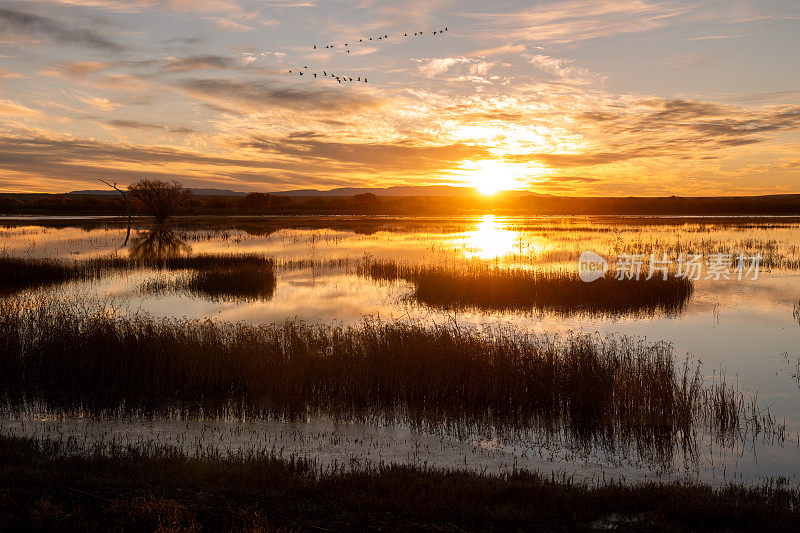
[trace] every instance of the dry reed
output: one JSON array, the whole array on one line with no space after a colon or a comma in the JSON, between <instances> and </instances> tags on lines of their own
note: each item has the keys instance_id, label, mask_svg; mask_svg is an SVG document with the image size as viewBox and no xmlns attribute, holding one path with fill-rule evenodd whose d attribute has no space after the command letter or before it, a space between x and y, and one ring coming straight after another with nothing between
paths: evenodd
<instances>
[{"instance_id":1,"label":"dry reed","mask_svg":"<svg viewBox=\"0 0 800 533\"><path fill-rule=\"evenodd\" d=\"M618 316L622 315L647 316L660 312L669 315L677 315L685 308L694 289L691 280L671 276L665 280L659 277L620 280L606 277L589 283L582 281L575 272L567 271L542 272L530 270L499 268L481 263L465 265L459 268L446 266L409 264L392 261L364 261L359 272L374 279L392 282L403 279L414 285L413 297L416 301L439 309L454 310L469 308L506 311L543 310L563 315L580 314Z\"/></svg>"},{"instance_id":2,"label":"dry reed","mask_svg":"<svg viewBox=\"0 0 800 533\"><path fill-rule=\"evenodd\" d=\"M107 313L87 313L28 301L0 303L0 385L13 403L38 398L57 408L105 409L124 405L131 409L204 409L206 413L232 402L253 416L300 416L316 410L343 417L398 417L413 424L460 430L496 431L543 428L550 432L565 432L580 445L612 447L621 443L667 455L678 440L689 439L701 426L725 433L744 426L746 413L739 393L724 385L704 386L696 366L676 367L670 345L650 344L628 338L576 335L560 338L537 336L506 328L480 332L452 326L424 327L416 324L367 321L357 327L338 327L292 322L260 326L184 320L158 320L141 316L117 317Z\"/></svg>"},{"instance_id":3,"label":"dry reed","mask_svg":"<svg viewBox=\"0 0 800 533\"><path fill-rule=\"evenodd\" d=\"M183 290L216 298L270 299L276 287L275 265L273 260L260 254L201 254L189 256L149 257L145 258L110 256L83 260L63 261L43 259L0 257L0 290L15 292L25 289L41 287L72 281L87 281L99 279L114 272L129 271L146 268L171 271L186 270L190 271L189 275L173 283L165 284L158 279L146 285L146 290L166 289Z\"/></svg>"}]
</instances>

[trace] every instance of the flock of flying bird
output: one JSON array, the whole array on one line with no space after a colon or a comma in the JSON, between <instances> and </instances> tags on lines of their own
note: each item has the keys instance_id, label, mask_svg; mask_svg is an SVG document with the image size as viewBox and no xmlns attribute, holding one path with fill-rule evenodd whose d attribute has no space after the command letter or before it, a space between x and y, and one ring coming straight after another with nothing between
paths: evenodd
<instances>
[{"instance_id":1,"label":"flock of flying bird","mask_svg":"<svg viewBox=\"0 0 800 533\"><path fill-rule=\"evenodd\" d=\"M351 82L355 81L359 82L368 83L367 78L356 77L356 80L352 77L346 76L337 76L332 73L328 75L327 71L323 71L322 74L323 77L330 77L334 79L339 83L346 82ZM299 76L303 76L307 71L308 67L305 66L300 69L292 70L291 68L288 72L289 74L293 74L296 72ZM314 72L310 74L312 74L314 78L318 77L318 72Z\"/></svg>"},{"instance_id":2,"label":"flock of flying bird","mask_svg":"<svg viewBox=\"0 0 800 533\"><path fill-rule=\"evenodd\" d=\"M310 73L315 79L319 77L326 78L330 78L335 80L340 84L343 82L353 82L368 83L368 78L358 76L354 78L351 76L338 76L332 73L329 74L327 71L322 71L321 75L317 72L308 72L309 66L303 66L302 68L296 69L289 69L287 73L302 76ZM362 38L352 44L354 45L389 39L389 35L385 34L377 37ZM336 44L330 44L320 48L313 44L313 50L322 49L332 49L336 48ZM450 30L446 26L444 29L432 31L432 35L442 35ZM346 53L350 53L350 43L345 43L343 48ZM425 32L415 32L410 36L419 37L423 36ZM405 32L402 37L410 37L409 33Z\"/></svg>"}]
</instances>

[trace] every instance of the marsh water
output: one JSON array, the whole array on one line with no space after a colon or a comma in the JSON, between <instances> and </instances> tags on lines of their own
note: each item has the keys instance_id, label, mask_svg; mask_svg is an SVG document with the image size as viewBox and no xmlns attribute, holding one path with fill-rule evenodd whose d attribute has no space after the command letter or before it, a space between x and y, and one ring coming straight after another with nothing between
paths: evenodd
<instances>
[{"instance_id":1,"label":"marsh water","mask_svg":"<svg viewBox=\"0 0 800 533\"><path fill-rule=\"evenodd\" d=\"M164 443L188 450L265 451L314 458L322 468L345 467L354 468L383 463L404 463L496 473L524 468L594 480L613 477L629 480L690 477L719 484L732 480L754 482L781 477L800 483L800 220L787 218L690 218L684 219L581 217L508 218L485 216L455 219L363 219L359 218L177 221L168 228L154 228L139 220L131 231L117 221L36 219L4 220L0 235L0 255L71 260L106 257L260 253L275 259L276 285L270 296L243 300L212 298L186 292L147 290L148 282L182 276L181 271L125 270L88 281L73 281L7 294L2 298L58 300L118 313L260 324L299 320L310 323L357 325L366 319L434 324L454 324L466 328L512 327L535 333L566 336L569 332L632 336L671 343L679 360L699 361L705 380L712 381L722 375L785 427L779 434L750 435L726 444L710 435L701 436L694 454L676 454L669 462L648 460L640 454L604 449L576 450L530 431L500 436L415 428L394 422L332 419L320 414L301 420L258 420L227 417L144 416L54 412L42 405L6 406L0 425L2 433L57 437L86 448L102 443ZM521 306L515 309L443 309L415 300L413 284L402 280L390 282L361 275L355 265L367 259L464 268L476 265L543 271L576 271L580 254L590 250L612 262L633 253L676 261L680 254L760 256L760 271L747 277L702 275L693 282L693 293L679 312L597 313L577 305L575 314Z\"/></svg>"}]
</instances>

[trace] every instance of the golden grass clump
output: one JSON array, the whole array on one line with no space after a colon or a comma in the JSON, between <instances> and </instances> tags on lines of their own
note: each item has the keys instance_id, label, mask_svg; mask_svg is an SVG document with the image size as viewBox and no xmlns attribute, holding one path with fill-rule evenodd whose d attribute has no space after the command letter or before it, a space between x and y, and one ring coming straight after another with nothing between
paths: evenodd
<instances>
[{"instance_id":1,"label":"golden grass clump","mask_svg":"<svg viewBox=\"0 0 800 533\"><path fill-rule=\"evenodd\" d=\"M468 308L495 311L514 311L537 310L552 312L563 315L581 314L615 316L629 315L638 316L650 316L658 312L674 316L683 311L693 292L692 282L686 278L670 277L665 280L660 277L619 280L607 277L588 283L581 280L574 271L537 271L494 267L483 263L454 267L434 265L407 264L389 260L372 260L361 263L360 273L373 279L392 282L402 280L410 282L414 287L413 298L419 302L438 309L455 310Z\"/></svg>"}]
</instances>

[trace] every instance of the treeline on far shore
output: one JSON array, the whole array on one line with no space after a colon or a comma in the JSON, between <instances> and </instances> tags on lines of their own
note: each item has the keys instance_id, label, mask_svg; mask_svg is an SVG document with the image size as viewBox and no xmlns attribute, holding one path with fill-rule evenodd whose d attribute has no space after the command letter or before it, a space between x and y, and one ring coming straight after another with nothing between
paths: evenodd
<instances>
[{"instance_id":1,"label":"treeline on far shore","mask_svg":"<svg viewBox=\"0 0 800 533\"><path fill-rule=\"evenodd\" d=\"M195 215L374 215L429 216L464 215L492 213L502 215L658 215L668 216L711 215L800 215L800 195L743 196L738 197L563 197L510 194L502 194L492 197L473 196L469 197L425 196L381 197L368 193L345 197L280 196L263 193L252 193L245 196L194 196L174 214ZM0 194L0 214L83 215L126 215L126 204L121 196L50 194L7 194ZM141 214L134 206L134 214Z\"/></svg>"}]
</instances>

